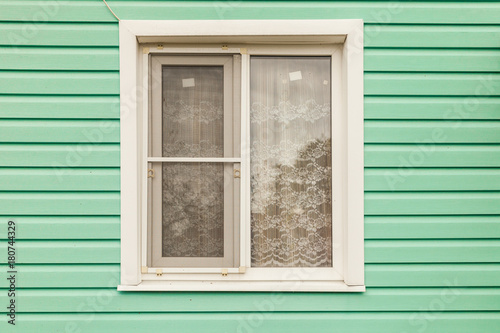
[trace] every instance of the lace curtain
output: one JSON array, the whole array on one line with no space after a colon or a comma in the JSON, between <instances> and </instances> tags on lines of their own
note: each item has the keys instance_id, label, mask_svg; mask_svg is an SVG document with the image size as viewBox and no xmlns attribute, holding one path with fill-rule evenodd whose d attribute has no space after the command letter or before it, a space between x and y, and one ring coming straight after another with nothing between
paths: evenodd
<instances>
[{"instance_id":1,"label":"lace curtain","mask_svg":"<svg viewBox=\"0 0 500 333\"><path fill-rule=\"evenodd\" d=\"M222 163L164 163L162 169L163 192L162 213L162 257L223 257L224 203L224 169ZM224 157L223 134L223 67L205 66L163 66L163 75L162 148L164 157Z\"/></svg>"},{"instance_id":2,"label":"lace curtain","mask_svg":"<svg viewBox=\"0 0 500 333\"><path fill-rule=\"evenodd\" d=\"M251 233L251 258L253 267L325 267L332 266L332 218L331 214L332 202L331 156L330 58L322 57L253 57L251 61Z\"/></svg>"}]
</instances>

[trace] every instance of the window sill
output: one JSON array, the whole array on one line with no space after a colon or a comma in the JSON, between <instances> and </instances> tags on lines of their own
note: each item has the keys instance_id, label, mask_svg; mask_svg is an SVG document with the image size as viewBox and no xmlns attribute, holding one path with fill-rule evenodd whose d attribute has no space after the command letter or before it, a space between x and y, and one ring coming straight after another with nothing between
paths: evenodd
<instances>
[{"instance_id":1,"label":"window sill","mask_svg":"<svg viewBox=\"0 0 500 333\"><path fill-rule=\"evenodd\" d=\"M228 291L251 292L348 292L364 292L366 289L364 285L349 286L342 281L332 281L328 282L314 281L227 281L164 281L160 282L154 281L144 281L137 285L118 285L118 291L211 291Z\"/></svg>"}]
</instances>

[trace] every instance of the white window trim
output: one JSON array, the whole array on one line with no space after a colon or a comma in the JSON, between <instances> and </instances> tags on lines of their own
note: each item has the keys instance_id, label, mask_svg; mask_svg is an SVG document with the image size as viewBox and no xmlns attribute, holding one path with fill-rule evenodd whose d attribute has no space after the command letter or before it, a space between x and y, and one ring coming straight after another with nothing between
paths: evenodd
<instances>
[{"instance_id":1,"label":"white window trim","mask_svg":"<svg viewBox=\"0 0 500 333\"><path fill-rule=\"evenodd\" d=\"M121 20L120 25L120 82L121 146L121 283L117 290L138 291L170 291L177 290L212 291L364 291L364 251L363 114L363 20L285 20L127 21ZM303 49L328 50L341 72L337 84L332 81L332 104L333 132L332 139L343 140L343 151L332 154L346 161L342 170L334 169L334 194L340 191L346 200L338 200L339 195L334 195L334 244L341 244L341 258L336 258L336 270L321 268L251 268L249 260L249 237L250 233L249 182L249 156L242 151L241 180L241 226L246 229L241 238L241 257L242 267L226 269L223 274L219 268L198 269L194 268L176 269L163 268L161 277L156 275L157 269L143 267L146 261L147 217L147 195L147 167L146 163L149 97L147 53L186 52L185 48L175 44L191 44L187 52L222 53L242 53L242 68L249 68L243 64L248 61L251 54L262 52L256 44L304 44ZM242 70L242 109L242 139L247 137L249 124L244 120L248 115L248 71ZM276 53L291 54L287 46L276 47ZM207 44L225 46L216 49Z\"/></svg>"}]
</instances>

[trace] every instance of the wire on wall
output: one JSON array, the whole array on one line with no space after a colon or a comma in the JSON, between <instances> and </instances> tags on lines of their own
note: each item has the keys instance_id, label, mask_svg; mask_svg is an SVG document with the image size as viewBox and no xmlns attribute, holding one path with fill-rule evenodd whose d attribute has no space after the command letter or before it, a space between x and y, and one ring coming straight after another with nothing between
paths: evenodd
<instances>
[{"instance_id":1,"label":"wire on wall","mask_svg":"<svg viewBox=\"0 0 500 333\"><path fill-rule=\"evenodd\" d=\"M103 1L107 7L113 15L119 22L120 20L118 17L110 7L107 3L106 0L103 0Z\"/></svg>"}]
</instances>

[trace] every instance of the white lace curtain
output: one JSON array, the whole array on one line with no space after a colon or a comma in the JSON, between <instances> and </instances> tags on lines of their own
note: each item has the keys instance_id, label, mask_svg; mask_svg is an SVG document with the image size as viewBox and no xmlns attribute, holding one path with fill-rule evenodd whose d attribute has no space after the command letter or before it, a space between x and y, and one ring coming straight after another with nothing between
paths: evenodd
<instances>
[{"instance_id":1,"label":"white lace curtain","mask_svg":"<svg viewBox=\"0 0 500 333\"><path fill-rule=\"evenodd\" d=\"M330 58L322 57L253 57L251 61L251 253L252 267L319 267L332 266L332 192L331 165Z\"/></svg>"},{"instance_id":2,"label":"white lace curtain","mask_svg":"<svg viewBox=\"0 0 500 333\"><path fill-rule=\"evenodd\" d=\"M222 163L164 163L162 168L163 186L162 257L222 257L224 248L224 168ZM207 66L163 66L163 113L162 148L164 157L224 157L223 118L223 67Z\"/></svg>"}]
</instances>

